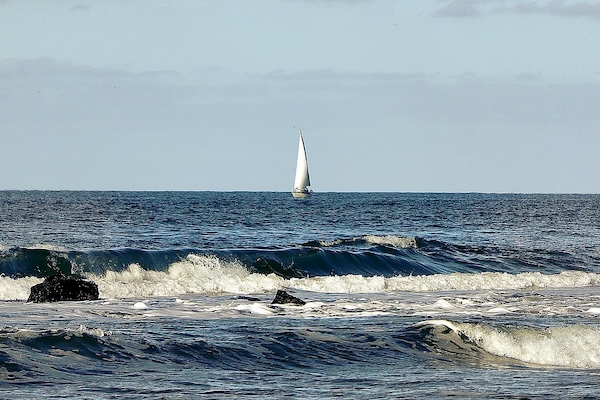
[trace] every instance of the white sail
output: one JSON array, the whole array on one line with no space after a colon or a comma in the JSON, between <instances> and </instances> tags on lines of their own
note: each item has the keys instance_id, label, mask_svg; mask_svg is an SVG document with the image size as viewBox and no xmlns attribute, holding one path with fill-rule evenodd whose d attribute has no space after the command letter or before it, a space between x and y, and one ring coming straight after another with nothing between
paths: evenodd
<instances>
[{"instance_id":1,"label":"white sail","mask_svg":"<svg viewBox=\"0 0 600 400\"><path fill-rule=\"evenodd\" d=\"M311 185L310 178L308 168L308 164L304 142L302 134L300 130L297 161L295 178L294 183L293 195L297 198L304 198L310 196L311 192L307 187Z\"/></svg>"}]
</instances>

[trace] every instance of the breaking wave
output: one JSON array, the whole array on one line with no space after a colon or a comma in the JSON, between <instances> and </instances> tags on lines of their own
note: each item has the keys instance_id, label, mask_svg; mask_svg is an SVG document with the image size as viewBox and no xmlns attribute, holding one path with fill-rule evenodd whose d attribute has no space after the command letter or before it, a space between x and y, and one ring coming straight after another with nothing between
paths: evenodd
<instances>
[{"instance_id":1,"label":"breaking wave","mask_svg":"<svg viewBox=\"0 0 600 400\"><path fill-rule=\"evenodd\" d=\"M381 276L366 276L355 274L307 277L286 277L276 273L261 273L253 271L238 260L228 261L213 255L188 254L187 256L171 264L164 270L148 270L135 262L120 270L110 270L103 273L83 273L84 276L98 284L101 298L130 298L156 296L174 296L184 294L218 294L227 293L244 294L271 293L283 288L325 293L378 293L402 291L423 292L448 291L526 289L539 288L568 288L594 286L600 285L600 274L577 271L566 271L556 274L544 274L537 272L528 272L513 274L493 272L473 273L460 273L387 277ZM28 297L30 287L42 281L42 278L32 277L17 278L2 276L0 280L0 300L24 300Z\"/></svg>"},{"instance_id":2,"label":"breaking wave","mask_svg":"<svg viewBox=\"0 0 600 400\"><path fill-rule=\"evenodd\" d=\"M531 364L550 366L574 368L600 368L600 328L595 326L579 325L570 325L557 327L541 328L517 326L499 327L481 323L456 322L445 320L423 321L416 326L422 331L424 339L421 344L430 351L448 355L483 359L490 356Z\"/></svg>"},{"instance_id":3,"label":"breaking wave","mask_svg":"<svg viewBox=\"0 0 600 400\"><path fill-rule=\"evenodd\" d=\"M580 287L600 285L600 277L597 266L598 260L582 260L575 254L504 248L492 248L461 246L416 237L363 235L359 237L314 241L287 247L235 249L180 249L148 250L127 248L99 250L69 250L61 247L38 245L30 248L14 247L0 247L0 299L7 300L27 299L30 287L55 274L74 274L88 278L98 283L101 297L116 298L173 295L193 293L267 293L283 287L316 292L341 293L371 293L395 291L425 291Z\"/></svg>"}]
</instances>

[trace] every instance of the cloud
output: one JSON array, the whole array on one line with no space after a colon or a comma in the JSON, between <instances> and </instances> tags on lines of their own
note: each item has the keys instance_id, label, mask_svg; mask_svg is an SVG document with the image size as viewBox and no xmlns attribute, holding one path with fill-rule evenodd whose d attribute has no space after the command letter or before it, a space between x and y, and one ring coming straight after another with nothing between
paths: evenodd
<instances>
[{"instance_id":1,"label":"cloud","mask_svg":"<svg viewBox=\"0 0 600 400\"><path fill-rule=\"evenodd\" d=\"M600 1L577 1L551 0L542 2L538 1L504 0L497 1L487 0L451 0L445 2L446 4L436 11L434 15L441 17L463 18L464 17L476 17L488 14L497 14L508 13L522 15L549 15L567 18L586 17L594 19L600 19Z\"/></svg>"},{"instance_id":2,"label":"cloud","mask_svg":"<svg viewBox=\"0 0 600 400\"><path fill-rule=\"evenodd\" d=\"M600 2L580 1L568 4L562 0L553 0L543 5L540 5L535 2L521 2L507 10L519 14L546 14L570 18L573 17L589 17L595 19L600 19Z\"/></svg>"},{"instance_id":3,"label":"cloud","mask_svg":"<svg viewBox=\"0 0 600 400\"><path fill-rule=\"evenodd\" d=\"M480 7L481 7L482 0L452 0L436 12L435 13L436 16L445 17L471 17L478 16L482 14Z\"/></svg>"},{"instance_id":4,"label":"cloud","mask_svg":"<svg viewBox=\"0 0 600 400\"><path fill-rule=\"evenodd\" d=\"M50 57L42 57L34 59L6 59L0 60L0 81L15 78L29 79L40 78L56 78L60 77L79 78L113 78L116 76L122 76L127 73L125 71L104 69L85 66L63 61L59 61Z\"/></svg>"},{"instance_id":5,"label":"cloud","mask_svg":"<svg viewBox=\"0 0 600 400\"><path fill-rule=\"evenodd\" d=\"M422 79L427 77L421 73L365 73L354 71L337 71L333 69L326 68L324 69L318 69L306 70L295 72L289 72L281 70L273 71L265 74L264 78L268 80L287 82L311 81L315 82L322 81L334 81L357 82L386 82L406 80Z\"/></svg>"},{"instance_id":6,"label":"cloud","mask_svg":"<svg viewBox=\"0 0 600 400\"><path fill-rule=\"evenodd\" d=\"M294 125L304 128L317 190L502 191L599 191L597 178L600 168L597 152L600 142L596 127L600 124L600 85L546 85L531 74L521 74L508 83L465 74L449 84L433 76L373 73L327 69L238 76L216 67L185 76L93 68L46 58L28 60L0 60L0 122L6 165L15 166L12 173L0 175L0 188L41 188L143 190L288 190L293 172L297 139Z\"/></svg>"},{"instance_id":7,"label":"cloud","mask_svg":"<svg viewBox=\"0 0 600 400\"><path fill-rule=\"evenodd\" d=\"M71 11L87 11L91 8L89 4L77 4L79 5L75 5L70 8Z\"/></svg>"}]
</instances>

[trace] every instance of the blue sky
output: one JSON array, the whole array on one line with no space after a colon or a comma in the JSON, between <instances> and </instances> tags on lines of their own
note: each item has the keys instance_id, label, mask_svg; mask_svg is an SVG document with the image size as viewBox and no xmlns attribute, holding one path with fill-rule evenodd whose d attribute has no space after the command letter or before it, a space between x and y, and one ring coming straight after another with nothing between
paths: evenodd
<instances>
[{"instance_id":1,"label":"blue sky","mask_svg":"<svg viewBox=\"0 0 600 400\"><path fill-rule=\"evenodd\" d=\"M292 190L298 129L303 128L314 191L569 192L600 193L600 45L600 1L520 0L414 0L116 1L34 1L0 0L0 139L4 169L0 177L0 189L147 190Z\"/></svg>"}]
</instances>

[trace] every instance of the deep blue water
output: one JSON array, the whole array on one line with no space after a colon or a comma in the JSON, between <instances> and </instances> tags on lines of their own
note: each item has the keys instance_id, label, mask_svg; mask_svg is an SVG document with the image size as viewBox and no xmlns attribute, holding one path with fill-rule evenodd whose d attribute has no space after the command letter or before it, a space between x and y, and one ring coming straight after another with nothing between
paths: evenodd
<instances>
[{"instance_id":1,"label":"deep blue water","mask_svg":"<svg viewBox=\"0 0 600 400\"><path fill-rule=\"evenodd\" d=\"M11 276L45 275L58 270L66 274L75 262L85 271L101 273L109 269L121 269L136 261L148 269L163 270L186 254L200 252L234 257L252 269L260 271L262 267L284 274L287 268L292 276L333 274L394 275L489 271L515 273L530 271L555 273L566 270L599 272L600 195L515 195L465 194L323 193L308 201L293 201L287 193L157 192L1 192L0 243L5 250L0 260L3 274ZM388 236L415 240L400 246L368 238ZM54 262L43 262L53 257Z\"/></svg>"},{"instance_id":2,"label":"deep blue water","mask_svg":"<svg viewBox=\"0 0 600 400\"><path fill-rule=\"evenodd\" d=\"M600 195L357 193L317 193L308 201L294 201L289 193L211 192L36 192L0 191L0 366L0 393L16 398L46 397L135 398L238 397L347 398L596 398L600 366ZM78 274L99 284L100 301L25 304L30 286L55 273ZM306 307L269 305L277 289L284 289L308 301Z\"/></svg>"}]
</instances>

